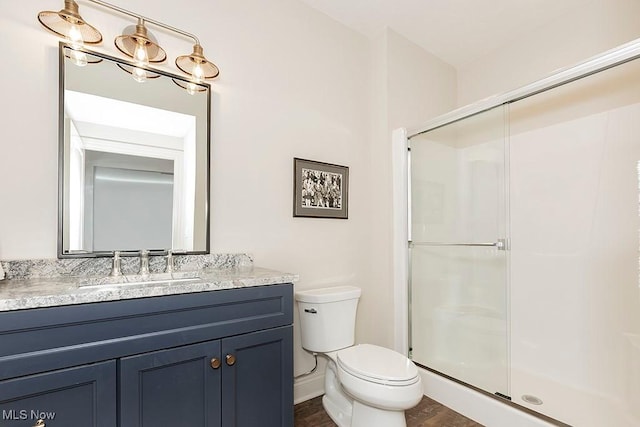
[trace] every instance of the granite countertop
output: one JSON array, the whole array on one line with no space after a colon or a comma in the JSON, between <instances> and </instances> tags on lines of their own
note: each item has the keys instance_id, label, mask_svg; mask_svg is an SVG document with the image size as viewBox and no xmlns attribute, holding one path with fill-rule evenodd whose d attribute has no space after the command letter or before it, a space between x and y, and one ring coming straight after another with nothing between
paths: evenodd
<instances>
[{"instance_id":1,"label":"granite countertop","mask_svg":"<svg viewBox=\"0 0 640 427\"><path fill-rule=\"evenodd\" d=\"M0 311L7 311L119 300L210 291L294 282L298 279L297 275L248 265L222 269L206 268L195 272L198 277L190 277L185 272L177 279L172 279L158 275L150 275L157 280L150 282L142 282L137 276L131 284L131 278L123 277L120 281L124 283L111 283L98 277L53 277L18 279L0 281Z\"/></svg>"}]
</instances>

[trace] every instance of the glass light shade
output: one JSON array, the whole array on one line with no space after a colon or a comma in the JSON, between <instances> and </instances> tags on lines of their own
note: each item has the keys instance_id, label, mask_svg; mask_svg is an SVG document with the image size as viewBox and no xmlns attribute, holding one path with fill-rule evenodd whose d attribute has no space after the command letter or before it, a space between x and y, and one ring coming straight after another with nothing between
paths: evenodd
<instances>
[{"instance_id":1,"label":"glass light shade","mask_svg":"<svg viewBox=\"0 0 640 427\"><path fill-rule=\"evenodd\" d=\"M194 95L201 92L203 93L207 91L206 87L196 83L183 81L182 80L172 79L173 82L178 86L187 91L190 95Z\"/></svg>"},{"instance_id":2,"label":"glass light shade","mask_svg":"<svg viewBox=\"0 0 640 427\"><path fill-rule=\"evenodd\" d=\"M84 43L91 44L96 44L102 42L102 35L97 29L86 22L79 14L79 9L77 3L72 0L65 0L65 7L59 11L43 11L38 14L38 21L46 28L59 36L71 41L75 44L80 44Z\"/></svg>"},{"instance_id":3,"label":"glass light shade","mask_svg":"<svg viewBox=\"0 0 640 427\"><path fill-rule=\"evenodd\" d=\"M133 76L136 71L136 69L140 70L140 68L126 64L118 63L117 66L122 70ZM161 77L161 75L147 70L143 70L146 72L146 78L149 79L155 79Z\"/></svg>"},{"instance_id":4,"label":"glass light shade","mask_svg":"<svg viewBox=\"0 0 640 427\"><path fill-rule=\"evenodd\" d=\"M157 63L166 60L167 54L158 44L155 38L146 28L142 19L138 19L138 25L126 27L123 34L117 37L114 42L119 51L128 56L137 60L136 56L144 47L149 62Z\"/></svg>"},{"instance_id":5,"label":"glass light shade","mask_svg":"<svg viewBox=\"0 0 640 427\"><path fill-rule=\"evenodd\" d=\"M193 47L193 52L189 55L184 55L177 57L175 62L177 67L182 71L192 76L197 81L201 81L204 79L211 79L217 77L219 74L219 70L217 66L205 58L203 54L203 49L201 45L197 44Z\"/></svg>"},{"instance_id":6,"label":"glass light shade","mask_svg":"<svg viewBox=\"0 0 640 427\"><path fill-rule=\"evenodd\" d=\"M96 64L104 61L98 57L84 52L80 50L77 50L71 47L66 46L62 49L64 49L64 56L70 60L75 64L79 66L83 66L89 64Z\"/></svg>"}]
</instances>

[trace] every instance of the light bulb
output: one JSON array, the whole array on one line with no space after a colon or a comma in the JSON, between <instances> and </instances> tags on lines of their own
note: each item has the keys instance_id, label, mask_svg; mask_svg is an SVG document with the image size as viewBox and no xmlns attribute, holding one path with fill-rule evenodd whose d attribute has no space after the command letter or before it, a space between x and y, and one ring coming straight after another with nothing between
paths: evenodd
<instances>
[{"instance_id":1,"label":"light bulb","mask_svg":"<svg viewBox=\"0 0 640 427\"><path fill-rule=\"evenodd\" d=\"M148 63L148 54L147 49L144 43L145 42L138 42L135 49L134 54L134 60L140 65L147 65Z\"/></svg>"},{"instance_id":2,"label":"light bulb","mask_svg":"<svg viewBox=\"0 0 640 427\"><path fill-rule=\"evenodd\" d=\"M186 86L186 90L188 94L193 95L195 95L197 92L197 88L196 84L189 82L188 82Z\"/></svg>"},{"instance_id":3,"label":"light bulb","mask_svg":"<svg viewBox=\"0 0 640 427\"><path fill-rule=\"evenodd\" d=\"M74 64L81 67L86 66L88 63L87 55L83 52L77 50L71 49L69 51L69 58L73 64Z\"/></svg>"},{"instance_id":4,"label":"light bulb","mask_svg":"<svg viewBox=\"0 0 640 427\"><path fill-rule=\"evenodd\" d=\"M200 63L197 63L193 69L193 70L192 74L195 81L199 83L200 82L202 82L205 74Z\"/></svg>"},{"instance_id":5,"label":"light bulb","mask_svg":"<svg viewBox=\"0 0 640 427\"><path fill-rule=\"evenodd\" d=\"M144 70L140 68L136 67L134 67L132 71L132 75L134 79L135 80L140 83L142 83L146 82L147 78L147 72Z\"/></svg>"},{"instance_id":6,"label":"light bulb","mask_svg":"<svg viewBox=\"0 0 640 427\"><path fill-rule=\"evenodd\" d=\"M83 39L81 31L80 31L76 25L72 25L69 31L69 38L71 42L72 47L75 48L80 48L83 43Z\"/></svg>"},{"instance_id":7,"label":"light bulb","mask_svg":"<svg viewBox=\"0 0 640 427\"><path fill-rule=\"evenodd\" d=\"M69 30L69 36L71 48L69 54L69 59L76 65L81 67L86 66L88 62L86 54L76 49L82 48L83 40L81 32L74 23Z\"/></svg>"},{"instance_id":8,"label":"light bulb","mask_svg":"<svg viewBox=\"0 0 640 427\"><path fill-rule=\"evenodd\" d=\"M147 49L143 41L138 41L135 48L133 57L136 64L141 67L147 66L149 64L148 59L148 54ZM138 67L134 67L132 71L132 75L135 80L140 83L144 83L147 79L147 72L143 69Z\"/></svg>"}]
</instances>

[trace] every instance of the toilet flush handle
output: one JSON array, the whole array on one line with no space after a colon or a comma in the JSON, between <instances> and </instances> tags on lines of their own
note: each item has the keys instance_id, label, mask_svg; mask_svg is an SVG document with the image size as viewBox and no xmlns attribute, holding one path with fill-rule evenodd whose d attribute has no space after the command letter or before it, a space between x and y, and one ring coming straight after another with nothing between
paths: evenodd
<instances>
[{"instance_id":1,"label":"toilet flush handle","mask_svg":"<svg viewBox=\"0 0 640 427\"><path fill-rule=\"evenodd\" d=\"M309 308L311 309L306 308L303 310L307 313L313 314L317 314L317 312L315 308Z\"/></svg>"}]
</instances>

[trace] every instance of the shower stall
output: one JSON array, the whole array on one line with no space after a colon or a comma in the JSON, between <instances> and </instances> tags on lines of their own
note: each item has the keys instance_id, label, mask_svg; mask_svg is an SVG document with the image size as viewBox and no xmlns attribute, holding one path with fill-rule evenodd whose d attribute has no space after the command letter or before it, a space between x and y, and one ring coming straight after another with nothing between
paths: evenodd
<instances>
[{"instance_id":1,"label":"shower stall","mask_svg":"<svg viewBox=\"0 0 640 427\"><path fill-rule=\"evenodd\" d=\"M427 126L410 132L407 138L408 212L408 255L409 309L408 350L414 363L472 388L566 424L583 427L631 427L640 425L640 41L635 41L516 91L450 113L434 120Z\"/></svg>"}]
</instances>

